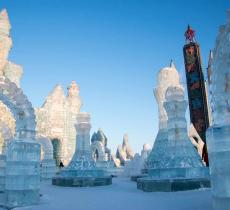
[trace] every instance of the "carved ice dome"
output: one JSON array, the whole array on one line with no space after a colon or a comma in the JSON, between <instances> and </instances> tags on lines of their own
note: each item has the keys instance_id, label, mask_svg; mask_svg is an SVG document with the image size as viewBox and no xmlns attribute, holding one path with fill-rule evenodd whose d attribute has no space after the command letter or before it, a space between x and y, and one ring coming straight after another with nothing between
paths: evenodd
<instances>
[{"instance_id":1,"label":"carved ice dome","mask_svg":"<svg viewBox=\"0 0 230 210\"><path fill-rule=\"evenodd\" d=\"M158 86L163 86L167 87L169 83L170 84L172 85L175 84L175 85L179 84L180 78L179 80L179 75L173 63L172 65L171 63L170 67L166 67L160 70L158 74L158 80L157 82Z\"/></svg>"}]
</instances>

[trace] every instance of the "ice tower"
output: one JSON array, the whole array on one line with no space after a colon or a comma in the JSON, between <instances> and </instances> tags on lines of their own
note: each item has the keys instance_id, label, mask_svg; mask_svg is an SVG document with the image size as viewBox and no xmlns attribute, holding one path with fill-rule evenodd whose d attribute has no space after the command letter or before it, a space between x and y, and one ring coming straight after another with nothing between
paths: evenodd
<instances>
[{"instance_id":1,"label":"ice tower","mask_svg":"<svg viewBox=\"0 0 230 210\"><path fill-rule=\"evenodd\" d=\"M163 104L165 100L165 93L168 87L172 85L179 85L180 82L179 75L172 61L171 60L170 66L164 68L159 71L158 75L157 86L154 90L154 95L157 101L158 105L159 127L158 133L155 140L154 145L148 159L147 163L149 168L161 167L161 160L162 156L165 152L165 148L167 143L167 114L163 105Z\"/></svg>"},{"instance_id":2,"label":"ice tower","mask_svg":"<svg viewBox=\"0 0 230 210\"><path fill-rule=\"evenodd\" d=\"M230 210L230 186L229 188L230 180L230 113L230 38L230 11L228 11L228 20L227 24L220 26L219 32L216 40L216 44L213 53L213 65L211 77L211 101L213 116L212 114L213 120L212 127L209 128L207 132L207 142L209 154L210 164L210 170L212 186L213 204L214 210Z\"/></svg>"},{"instance_id":3,"label":"ice tower","mask_svg":"<svg viewBox=\"0 0 230 210\"><path fill-rule=\"evenodd\" d=\"M137 188L146 191L179 191L196 189L210 186L208 168L204 167L201 159L196 150L189 139L187 131L187 122L185 116L187 106L187 102L184 98L184 92L183 87L179 84L175 84L168 87L164 93L165 95L162 105L165 110L165 116L167 116L167 121L164 121L165 125L164 147L156 147L158 142L155 142L154 147L150 155L155 156L157 161L153 162L153 164L149 164L148 172L148 176L137 180ZM159 149L163 149L160 152L161 155L157 154Z\"/></svg>"},{"instance_id":4,"label":"ice tower","mask_svg":"<svg viewBox=\"0 0 230 210\"><path fill-rule=\"evenodd\" d=\"M91 127L90 120L90 114L81 112L77 116L77 122L75 126L77 131L76 143L76 147L74 155L67 168L61 171L59 176L53 178L52 182L54 185L65 186L77 187L90 186L94 186L107 185L112 184L112 178L109 176L105 176L104 170L97 168L95 162L92 157L91 153L90 142L90 131Z\"/></svg>"}]
</instances>

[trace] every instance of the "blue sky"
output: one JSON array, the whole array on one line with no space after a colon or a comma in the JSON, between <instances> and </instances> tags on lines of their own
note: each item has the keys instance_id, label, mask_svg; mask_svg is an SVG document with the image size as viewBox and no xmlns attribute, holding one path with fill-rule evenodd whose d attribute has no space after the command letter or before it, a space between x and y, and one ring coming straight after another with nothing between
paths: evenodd
<instances>
[{"instance_id":1,"label":"blue sky","mask_svg":"<svg viewBox=\"0 0 230 210\"><path fill-rule=\"evenodd\" d=\"M192 1L174 0L83 0L0 0L0 7L8 10L12 27L11 35L13 39L13 48L10 55L10 60L24 67L24 74L21 83L24 92L35 107L41 106L49 92L59 82L65 89L72 80L76 80L81 88L80 92L84 105L82 110L91 113L92 119L92 131L102 128L109 140L108 145L114 150L122 141L123 134L127 132L129 136L129 142L136 152L140 151L144 143L152 144L156 135L158 128L157 106L153 94L153 89L156 84L156 78L158 70L163 67L169 65L170 59L173 59L179 72L183 75L184 67L182 50L184 43L184 31L189 23L196 31L196 37L201 46L204 69L207 65L209 50L213 48L219 25L226 23L226 12L230 7L230 0L196 0Z\"/></svg>"}]
</instances>

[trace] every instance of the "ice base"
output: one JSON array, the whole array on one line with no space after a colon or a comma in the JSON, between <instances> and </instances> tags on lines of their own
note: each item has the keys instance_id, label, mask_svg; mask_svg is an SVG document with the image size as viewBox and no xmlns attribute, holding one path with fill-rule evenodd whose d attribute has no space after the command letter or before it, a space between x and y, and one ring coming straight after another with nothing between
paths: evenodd
<instances>
[{"instance_id":1,"label":"ice base","mask_svg":"<svg viewBox=\"0 0 230 210\"><path fill-rule=\"evenodd\" d=\"M137 189L143 190L145 192L167 192L184 191L193 190L203 188L210 188L210 183L209 179L201 178L192 178L188 179L184 178L168 179L153 179L150 177L146 177L148 178L143 178L137 179Z\"/></svg>"},{"instance_id":2,"label":"ice base","mask_svg":"<svg viewBox=\"0 0 230 210\"><path fill-rule=\"evenodd\" d=\"M147 192L151 192L160 191L164 192L175 191L179 191L192 190L202 188L209 188L210 186L209 169L206 167L200 167L194 168L196 167L192 168L173 168L153 169L149 169L147 177L137 179L137 188Z\"/></svg>"},{"instance_id":3,"label":"ice base","mask_svg":"<svg viewBox=\"0 0 230 210\"><path fill-rule=\"evenodd\" d=\"M43 159L41 163L41 178L42 180L49 179L50 179L55 176L55 175L57 171L56 164L55 165L55 160L53 159Z\"/></svg>"},{"instance_id":4,"label":"ice base","mask_svg":"<svg viewBox=\"0 0 230 210\"><path fill-rule=\"evenodd\" d=\"M112 177L110 176L106 176L104 170L98 168L93 164L91 159L87 160L89 161L84 161L82 162L77 160L75 161L71 161L70 165L65 169L62 170L59 175L56 176L52 178L52 184L55 185L61 186L76 187L95 186L99 186L112 184ZM81 167L84 166L86 167Z\"/></svg>"},{"instance_id":5,"label":"ice base","mask_svg":"<svg viewBox=\"0 0 230 210\"><path fill-rule=\"evenodd\" d=\"M60 175L57 176L52 178L52 184L55 185L61 186L76 187L95 186L99 186L108 185L112 184L112 178L111 176L107 176L105 175L103 170L94 168L96 169L87 169L77 170L65 169L61 171Z\"/></svg>"},{"instance_id":6,"label":"ice base","mask_svg":"<svg viewBox=\"0 0 230 210\"><path fill-rule=\"evenodd\" d=\"M4 201L4 205L10 208L21 206L25 206L39 203L40 193L40 150L40 146L38 143L31 141L18 140L14 140L10 142L9 141L6 158L5 183Z\"/></svg>"},{"instance_id":7,"label":"ice base","mask_svg":"<svg viewBox=\"0 0 230 210\"><path fill-rule=\"evenodd\" d=\"M186 179L187 178L200 178L200 177L209 179L209 171L208 167L195 167L191 168L171 168L153 169L149 169L148 172L148 176L154 179L167 179L182 178Z\"/></svg>"},{"instance_id":8,"label":"ice base","mask_svg":"<svg viewBox=\"0 0 230 210\"><path fill-rule=\"evenodd\" d=\"M206 133L207 137L207 142L209 155L210 169L212 189L213 201L213 208L216 210L230 210L230 154L230 126L211 126Z\"/></svg>"},{"instance_id":9,"label":"ice base","mask_svg":"<svg viewBox=\"0 0 230 210\"><path fill-rule=\"evenodd\" d=\"M162 157L165 153L165 151L168 141L168 136L167 129L160 129L156 137L153 148L148 158L147 162L148 168L159 168L163 167L162 162Z\"/></svg>"}]
</instances>

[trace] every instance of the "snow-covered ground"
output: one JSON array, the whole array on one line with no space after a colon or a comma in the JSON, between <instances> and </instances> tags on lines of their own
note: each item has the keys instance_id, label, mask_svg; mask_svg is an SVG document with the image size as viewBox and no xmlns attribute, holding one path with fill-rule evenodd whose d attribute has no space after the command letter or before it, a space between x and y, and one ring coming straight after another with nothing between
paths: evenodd
<instances>
[{"instance_id":1,"label":"snow-covered ground","mask_svg":"<svg viewBox=\"0 0 230 210\"><path fill-rule=\"evenodd\" d=\"M40 205L21 208L15 208L18 210L211 210L211 195L210 190L193 191L169 193L147 193L136 189L136 183L132 182L125 178L114 178L111 186L79 188L52 186L50 182L43 182L41 188L41 192L43 195L41 198Z\"/></svg>"}]
</instances>

